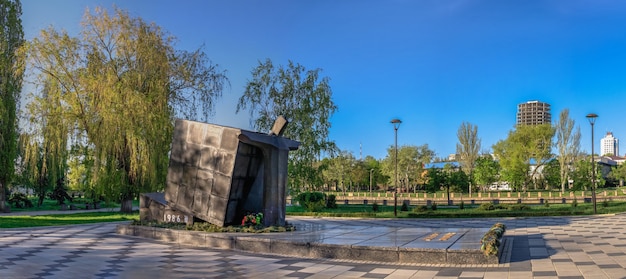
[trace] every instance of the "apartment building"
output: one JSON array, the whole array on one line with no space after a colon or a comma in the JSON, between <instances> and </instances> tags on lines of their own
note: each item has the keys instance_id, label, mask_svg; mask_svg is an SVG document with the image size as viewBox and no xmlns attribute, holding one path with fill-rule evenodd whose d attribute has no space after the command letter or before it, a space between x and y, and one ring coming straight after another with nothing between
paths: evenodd
<instances>
[{"instance_id":1,"label":"apartment building","mask_svg":"<svg viewBox=\"0 0 626 279\"><path fill-rule=\"evenodd\" d=\"M518 104L516 122L517 125L530 125L551 124L551 119L550 104L538 101L529 101L525 103Z\"/></svg>"}]
</instances>

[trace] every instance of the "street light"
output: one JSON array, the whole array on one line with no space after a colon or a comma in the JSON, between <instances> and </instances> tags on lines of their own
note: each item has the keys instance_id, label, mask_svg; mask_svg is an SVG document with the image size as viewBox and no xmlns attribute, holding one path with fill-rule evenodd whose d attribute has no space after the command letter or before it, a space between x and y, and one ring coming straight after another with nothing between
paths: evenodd
<instances>
[{"instance_id":1,"label":"street light","mask_svg":"<svg viewBox=\"0 0 626 279\"><path fill-rule=\"evenodd\" d=\"M398 183L398 157L397 136L397 132L399 127L402 122L402 121L396 118L395 118L390 121L393 125L395 132L395 181L394 202L394 216L397 216L397 203Z\"/></svg>"},{"instance_id":2,"label":"street light","mask_svg":"<svg viewBox=\"0 0 626 279\"><path fill-rule=\"evenodd\" d=\"M374 169L370 169L369 173L370 175L370 183L369 187L370 197L372 196L372 171L376 170Z\"/></svg>"},{"instance_id":3,"label":"street light","mask_svg":"<svg viewBox=\"0 0 626 279\"><path fill-rule=\"evenodd\" d=\"M592 146L591 150L592 152L591 156L592 176L592 200L593 204L594 214L597 214L596 197L596 170L594 156L594 126L596 119L598 115L594 113L589 113L591 114L586 115L586 117L591 125L591 142Z\"/></svg>"}]
</instances>

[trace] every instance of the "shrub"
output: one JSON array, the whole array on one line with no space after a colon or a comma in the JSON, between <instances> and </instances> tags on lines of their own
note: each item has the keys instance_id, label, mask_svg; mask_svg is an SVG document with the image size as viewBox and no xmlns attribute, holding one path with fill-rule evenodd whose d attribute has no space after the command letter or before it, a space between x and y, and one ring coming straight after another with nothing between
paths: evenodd
<instances>
[{"instance_id":1,"label":"shrub","mask_svg":"<svg viewBox=\"0 0 626 279\"><path fill-rule=\"evenodd\" d=\"M401 211L408 211L409 209L407 203L404 203L404 201L401 207Z\"/></svg>"},{"instance_id":2,"label":"shrub","mask_svg":"<svg viewBox=\"0 0 626 279\"><path fill-rule=\"evenodd\" d=\"M437 203L435 202L433 202L431 206L431 208L433 211L437 210Z\"/></svg>"},{"instance_id":3,"label":"shrub","mask_svg":"<svg viewBox=\"0 0 626 279\"><path fill-rule=\"evenodd\" d=\"M331 194L332 195L329 195L326 201L326 208L335 209L337 208L336 200L336 196Z\"/></svg>"},{"instance_id":4,"label":"shrub","mask_svg":"<svg viewBox=\"0 0 626 279\"><path fill-rule=\"evenodd\" d=\"M500 241L503 235L506 230L506 226L502 223L496 223L490 229L483 237L481 240L481 251L483 251L484 255L487 256L493 255L497 255L499 249Z\"/></svg>"},{"instance_id":5,"label":"shrub","mask_svg":"<svg viewBox=\"0 0 626 279\"><path fill-rule=\"evenodd\" d=\"M512 211L521 211L530 210L531 208L530 206L522 204L510 204L512 205L508 205L508 209Z\"/></svg>"},{"instance_id":6,"label":"shrub","mask_svg":"<svg viewBox=\"0 0 626 279\"><path fill-rule=\"evenodd\" d=\"M491 203L489 202L487 203L482 203L479 207L480 210L487 210L485 211L495 210L495 206Z\"/></svg>"},{"instance_id":7,"label":"shrub","mask_svg":"<svg viewBox=\"0 0 626 279\"><path fill-rule=\"evenodd\" d=\"M459 209L464 209L464 201L461 201L459 205Z\"/></svg>"},{"instance_id":8,"label":"shrub","mask_svg":"<svg viewBox=\"0 0 626 279\"><path fill-rule=\"evenodd\" d=\"M550 205L549 200L545 200L544 202L544 206L546 207L550 207Z\"/></svg>"},{"instance_id":9,"label":"shrub","mask_svg":"<svg viewBox=\"0 0 626 279\"><path fill-rule=\"evenodd\" d=\"M574 198L571 205L573 208L577 207L578 203L576 198Z\"/></svg>"},{"instance_id":10,"label":"shrub","mask_svg":"<svg viewBox=\"0 0 626 279\"><path fill-rule=\"evenodd\" d=\"M428 210L428 207L425 205L418 205L420 206L416 206L413 210L415 212L424 212Z\"/></svg>"},{"instance_id":11,"label":"shrub","mask_svg":"<svg viewBox=\"0 0 626 279\"><path fill-rule=\"evenodd\" d=\"M17 208L32 208L33 206L32 202L28 198L24 193L18 193L20 192L16 193L13 193L9 199L8 202Z\"/></svg>"},{"instance_id":12,"label":"shrub","mask_svg":"<svg viewBox=\"0 0 626 279\"><path fill-rule=\"evenodd\" d=\"M372 205L372 211L377 212L379 209L379 207L377 203L375 201Z\"/></svg>"},{"instance_id":13,"label":"shrub","mask_svg":"<svg viewBox=\"0 0 626 279\"><path fill-rule=\"evenodd\" d=\"M609 204L608 200L604 199L602 203L602 207L606 207L605 208L609 206Z\"/></svg>"},{"instance_id":14,"label":"shrub","mask_svg":"<svg viewBox=\"0 0 626 279\"><path fill-rule=\"evenodd\" d=\"M304 192L297 195L296 199L300 205L308 211L316 212L320 211L325 208L326 204L326 194L319 192Z\"/></svg>"}]
</instances>

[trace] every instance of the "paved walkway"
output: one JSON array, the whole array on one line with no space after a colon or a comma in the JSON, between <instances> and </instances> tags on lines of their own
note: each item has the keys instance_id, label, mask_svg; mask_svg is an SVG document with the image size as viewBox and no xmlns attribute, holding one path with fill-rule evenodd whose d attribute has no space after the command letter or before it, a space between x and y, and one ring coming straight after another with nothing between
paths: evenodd
<instances>
[{"instance_id":1,"label":"paved walkway","mask_svg":"<svg viewBox=\"0 0 626 279\"><path fill-rule=\"evenodd\" d=\"M299 258L254 254L228 250L187 248L147 239L121 236L114 233L116 224L109 223L59 227L0 230L0 278L499 278L626 278L626 213L612 216L552 217L494 219L400 219L395 220L365 219L320 219L289 216L288 221L309 230L313 233L316 227L327 227L332 224L340 234L342 226L456 228L471 228L488 227L497 221L503 221L508 227L505 237L512 241L512 253L502 264L492 265L452 266L434 264L426 265L393 265L355 260L347 261Z\"/></svg>"}]
</instances>

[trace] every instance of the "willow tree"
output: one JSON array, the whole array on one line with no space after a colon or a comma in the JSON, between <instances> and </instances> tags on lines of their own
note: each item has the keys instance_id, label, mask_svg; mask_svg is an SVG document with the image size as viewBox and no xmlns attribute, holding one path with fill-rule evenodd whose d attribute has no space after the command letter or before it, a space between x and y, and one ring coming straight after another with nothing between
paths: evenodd
<instances>
[{"instance_id":1,"label":"willow tree","mask_svg":"<svg viewBox=\"0 0 626 279\"><path fill-rule=\"evenodd\" d=\"M287 66L274 66L271 60L267 59L252 70L252 79L247 83L245 91L238 101L237 112L248 109L251 119L251 123L254 129L265 132L269 131L277 117L283 115L289 122L283 136L302 142L299 148L296 152L290 152L289 165L289 179L292 190L299 191L294 186L309 186L319 174L313 164L322 152L337 150L334 143L328 140L330 124L330 118L337 108L332 99L332 92L328 77L320 77L320 69L307 70L304 66L290 61Z\"/></svg>"},{"instance_id":2,"label":"willow tree","mask_svg":"<svg viewBox=\"0 0 626 279\"><path fill-rule=\"evenodd\" d=\"M21 4L19 0L0 0L0 212L6 212L10 210L6 203L6 190L13 179L15 168L15 161L17 154L17 141L18 137L17 120L17 109L19 106L23 72L23 60L16 50L24 43L23 32L20 17L22 13L21 8Z\"/></svg>"},{"instance_id":3,"label":"willow tree","mask_svg":"<svg viewBox=\"0 0 626 279\"><path fill-rule=\"evenodd\" d=\"M201 49L190 52L175 49L174 38L155 24L131 17L123 10L115 9L112 16L103 8L96 8L93 13L87 10L81 23L82 29L78 37L73 37L64 31L58 31L51 27L45 30L31 42L26 50L29 56L28 60L37 78L35 83L49 85L46 98L60 106L62 119L73 142L88 146L93 157L93 167L94 199L103 196L121 201L123 213L132 210L131 202L140 192L158 190L164 187L167 168L169 146L173 128L172 119L181 116L193 119L200 115L204 121L213 113L214 100L220 96L226 79L224 73L211 63ZM50 113L43 112L44 117L49 117Z\"/></svg>"},{"instance_id":4,"label":"willow tree","mask_svg":"<svg viewBox=\"0 0 626 279\"><path fill-rule=\"evenodd\" d=\"M575 129L575 121L569 117L569 109L565 109L561 111L558 121L555 126L556 132L556 146L558 150L558 161L560 165L560 176L561 192L565 192L565 186L574 165L574 163L580 152L580 139L581 135L579 126Z\"/></svg>"},{"instance_id":5,"label":"willow tree","mask_svg":"<svg viewBox=\"0 0 626 279\"><path fill-rule=\"evenodd\" d=\"M477 134L477 127L467 122L463 122L459 128L457 132L457 137L459 141L456 146L456 151L460 158L459 162L461 165L462 169L469 178L470 184L468 189L471 196L471 182L473 175L472 175L479 155L479 151L481 147L481 141Z\"/></svg>"}]
</instances>

